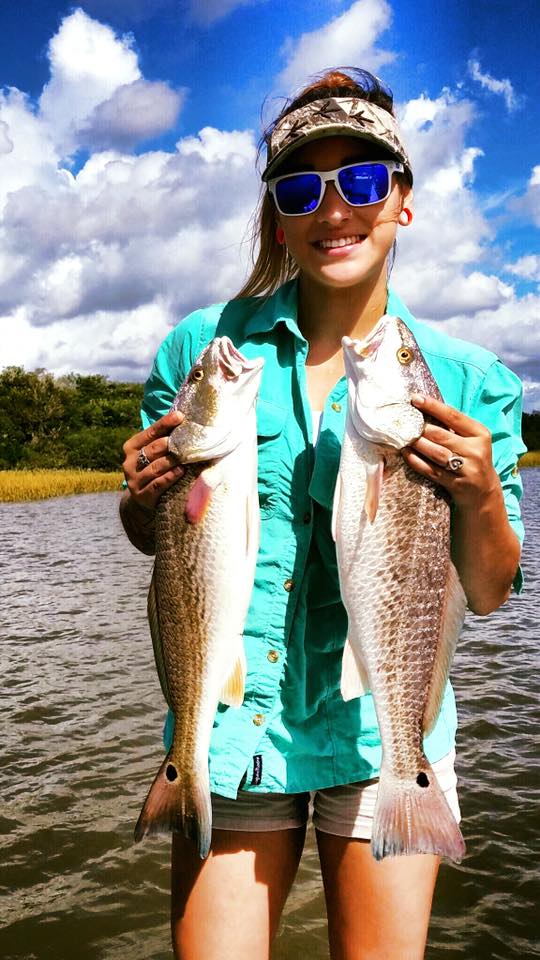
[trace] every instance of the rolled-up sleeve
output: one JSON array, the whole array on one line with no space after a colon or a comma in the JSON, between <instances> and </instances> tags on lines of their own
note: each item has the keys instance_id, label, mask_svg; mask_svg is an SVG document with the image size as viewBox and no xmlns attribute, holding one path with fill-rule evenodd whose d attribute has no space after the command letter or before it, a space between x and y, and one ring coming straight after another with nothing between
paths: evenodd
<instances>
[{"instance_id":1,"label":"rolled-up sleeve","mask_svg":"<svg viewBox=\"0 0 540 960\"><path fill-rule=\"evenodd\" d=\"M520 504L523 488L518 466L519 457L526 451L521 434L522 396L522 386L519 378L497 359L488 369L474 399L470 415L484 424L491 430L493 463L501 482L509 522L522 544L524 539L524 529L521 517ZM513 584L514 590L519 594L523 584L523 574L519 566Z\"/></svg>"}]
</instances>

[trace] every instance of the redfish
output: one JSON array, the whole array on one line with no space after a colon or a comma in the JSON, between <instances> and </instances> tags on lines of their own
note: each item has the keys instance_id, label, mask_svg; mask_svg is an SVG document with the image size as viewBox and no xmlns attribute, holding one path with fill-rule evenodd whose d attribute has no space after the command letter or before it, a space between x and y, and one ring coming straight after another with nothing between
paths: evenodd
<instances>
[{"instance_id":1,"label":"redfish","mask_svg":"<svg viewBox=\"0 0 540 960\"><path fill-rule=\"evenodd\" d=\"M259 538L259 510L257 480L257 432L255 406L264 360L247 361L227 337L217 337L204 349L190 371L172 406L186 416L169 437L169 450L185 468L185 474L159 498L156 513L156 557L148 601L148 613L158 672L164 696L175 716L172 748L160 767L135 828L135 840L141 840L146 834L170 830L182 831L197 842L201 859L208 855L211 839L211 806L208 759L211 732L218 701L236 708L243 703L246 663L243 642L243 628L253 586Z\"/></svg>"},{"instance_id":2,"label":"redfish","mask_svg":"<svg viewBox=\"0 0 540 960\"><path fill-rule=\"evenodd\" d=\"M348 388L348 409L334 504L333 523L342 598L349 618L349 632L344 649L341 690L345 701L372 691L382 743L382 760L371 842L372 853L377 860L389 855L431 853L459 862L466 850L461 832L423 750L423 739L432 729L439 714L450 667L465 611L466 599L450 553L450 501L445 491L410 468L399 451L422 435L425 419L409 402L412 392L443 399L410 329L398 318L384 315L365 341L343 339Z\"/></svg>"}]
</instances>

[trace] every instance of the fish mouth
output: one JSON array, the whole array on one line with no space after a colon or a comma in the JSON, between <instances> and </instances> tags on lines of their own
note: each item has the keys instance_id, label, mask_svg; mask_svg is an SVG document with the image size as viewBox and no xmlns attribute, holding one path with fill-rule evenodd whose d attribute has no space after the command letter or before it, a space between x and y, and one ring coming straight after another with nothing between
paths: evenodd
<instances>
[{"instance_id":1,"label":"fish mouth","mask_svg":"<svg viewBox=\"0 0 540 960\"><path fill-rule=\"evenodd\" d=\"M364 339L352 338L346 336L342 338L342 345L346 353L353 353L360 358L364 358L373 357L377 352L384 338L387 320L386 313L377 323L371 332Z\"/></svg>"},{"instance_id":2,"label":"fish mouth","mask_svg":"<svg viewBox=\"0 0 540 960\"><path fill-rule=\"evenodd\" d=\"M236 379L243 373L256 372L262 368L264 361L260 358L256 358L252 360L247 359L240 351L238 351L232 342L226 335L220 338L219 346L218 363L222 372L227 379Z\"/></svg>"}]
</instances>

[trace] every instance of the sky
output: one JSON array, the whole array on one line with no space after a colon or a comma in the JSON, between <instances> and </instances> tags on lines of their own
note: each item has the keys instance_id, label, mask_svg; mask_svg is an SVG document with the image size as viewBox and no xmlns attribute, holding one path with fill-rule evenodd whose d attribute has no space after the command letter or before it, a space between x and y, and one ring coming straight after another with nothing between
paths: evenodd
<instances>
[{"instance_id":1,"label":"sky","mask_svg":"<svg viewBox=\"0 0 540 960\"><path fill-rule=\"evenodd\" d=\"M411 227L401 233L391 282L418 318L492 350L523 378L525 410L540 409L540 73L538 66L540 11L536 0L231 0L84 0L78 5L42 0L1 0L0 13L0 368L12 364L56 372L102 373L115 380L145 380L158 345L171 327L195 308L232 297L240 288L251 263L250 220L259 195L261 162L256 149L263 128L309 77L329 66L359 65L376 73L391 87L415 174L415 217Z\"/></svg>"}]
</instances>

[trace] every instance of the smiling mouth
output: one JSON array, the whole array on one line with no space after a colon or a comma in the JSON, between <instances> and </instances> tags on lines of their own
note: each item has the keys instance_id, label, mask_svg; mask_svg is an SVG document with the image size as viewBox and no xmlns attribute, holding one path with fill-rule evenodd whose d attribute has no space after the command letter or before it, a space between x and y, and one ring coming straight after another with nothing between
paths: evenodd
<instances>
[{"instance_id":1,"label":"smiling mouth","mask_svg":"<svg viewBox=\"0 0 540 960\"><path fill-rule=\"evenodd\" d=\"M315 241L314 246L320 249L331 249L349 246L360 243L365 239L365 235L351 235L351 236L332 239L324 239L319 241Z\"/></svg>"}]
</instances>

